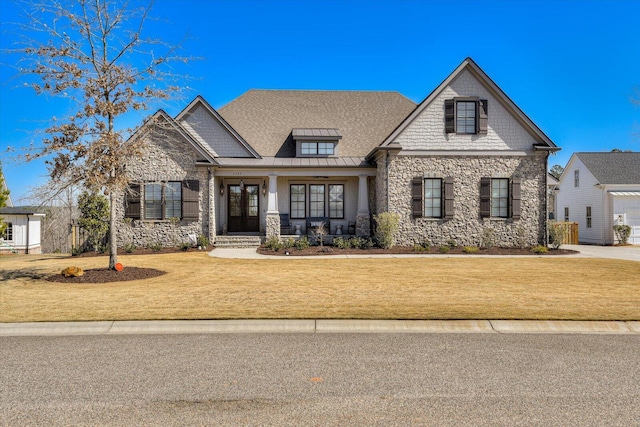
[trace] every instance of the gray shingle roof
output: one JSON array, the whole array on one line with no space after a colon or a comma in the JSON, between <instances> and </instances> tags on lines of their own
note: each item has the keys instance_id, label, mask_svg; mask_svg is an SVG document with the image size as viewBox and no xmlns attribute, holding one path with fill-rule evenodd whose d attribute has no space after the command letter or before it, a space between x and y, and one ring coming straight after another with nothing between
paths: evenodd
<instances>
[{"instance_id":1,"label":"gray shingle roof","mask_svg":"<svg viewBox=\"0 0 640 427\"><path fill-rule=\"evenodd\" d=\"M42 207L32 206L16 206L14 207L4 207L0 208L0 214L11 215L11 214L22 215L31 215L38 214L43 215L46 209Z\"/></svg>"},{"instance_id":2,"label":"gray shingle roof","mask_svg":"<svg viewBox=\"0 0 640 427\"><path fill-rule=\"evenodd\" d=\"M338 129L342 136L339 149L340 156L364 157L387 137L415 108L416 104L398 92L353 91L256 90L250 90L217 111L260 155L270 157L295 157L295 142L291 136L292 128Z\"/></svg>"},{"instance_id":3,"label":"gray shingle roof","mask_svg":"<svg viewBox=\"0 0 640 427\"><path fill-rule=\"evenodd\" d=\"M585 165L598 181L601 184L640 184L640 152L577 152L575 154Z\"/></svg>"}]
</instances>

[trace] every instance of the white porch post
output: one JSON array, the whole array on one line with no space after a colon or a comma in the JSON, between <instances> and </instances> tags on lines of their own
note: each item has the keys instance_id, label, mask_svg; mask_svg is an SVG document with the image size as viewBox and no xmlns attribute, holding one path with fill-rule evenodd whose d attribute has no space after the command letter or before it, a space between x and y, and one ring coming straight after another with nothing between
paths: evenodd
<instances>
[{"instance_id":1,"label":"white porch post","mask_svg":"<svg viewBox=\"0 0 640 427\"><path fill-rule=\"evenodd\" d=\"M280 238L280 220L278 208L277 187L277 175L271 174L273 175L269 175L269 189L267 205L265 234L267 238L276 237Z\"/></svg>"},{"instance_id":2,"label":"white porch post","mask_svg":"<svg viewBox=\"0 0 640 427\"><path fill-rule=\"evenodd\" d=\"M367 175L359 175L358 205L358 210L356 220L356 235L366 237L370 236L370 215L368 201L368 179Z\"/></svg>"},{"instance_id":3,"label":"white porch post","mask_svg":"<svg viewBox=\"0 0 640 427\"><path fill-rule=\"evenodd\" d=\"M268 199L267 214L278 214L277 186L277 175L269 175L269 190Z\"/></svg>"}]
</instances>

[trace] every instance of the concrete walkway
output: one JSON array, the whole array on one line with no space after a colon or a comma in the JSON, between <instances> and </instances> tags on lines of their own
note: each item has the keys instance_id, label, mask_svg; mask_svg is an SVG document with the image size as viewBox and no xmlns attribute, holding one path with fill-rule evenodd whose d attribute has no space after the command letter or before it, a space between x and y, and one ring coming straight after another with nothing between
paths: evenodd
<instances>
[{"instance_id":1,"label":"concrete walkway","mask_svg":"<svg viewBox=\"0 0 640 427\"><path fill-rule=\"evenodd\" d=\"M95 335L160 334L204 334L227 333L462 333L577 334L640 334L640 321L521 321L499 320L346 320L335 319L257 320L218 320L132 321L61 322L13 323L0 323L0 336L50 336Z\"/></svg>"},{"instance_id":2,"label":"concrete walkway","mask_svg":"<svg viewBox=\"0 0 640 427\"><path fill-rule=\"evenodd\" d=\"M387 254L365 255L320 255L316 257L308 256L298 256L266 255L258 254L254 248L218 248L209 252L209 255L216 258L237 259L266 259L279 260L302 259L345 259L368 258L405 258L428 257L496 257L505 255L452 255L430 254ZM605 258L634 261L640 262L640 246L621 246L569 245L562 245L562 249L568 249L580 252L575 255L568 255L575 257L598 258ZM530 255L514 255L514 257L527 257ZM532 254L531 257L538 257L541 255L536 255Z\"/></svg>"}]
</instances>

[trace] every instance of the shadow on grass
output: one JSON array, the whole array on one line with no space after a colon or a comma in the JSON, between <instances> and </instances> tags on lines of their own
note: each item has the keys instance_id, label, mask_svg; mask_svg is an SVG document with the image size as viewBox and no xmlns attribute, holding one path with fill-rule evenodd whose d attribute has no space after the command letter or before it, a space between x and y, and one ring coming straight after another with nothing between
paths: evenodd
<instances>
[{"instance_id":1,"label":"shadow on grass","mask_svg":"<svg viewBox=\"0 0 640 427\"><path fill-rule=\"evenodd\" d=\"M19 269L17 270L0 270L0 281L10 280L15 279L26 279L45 280L51 276L51 273L46 271L35 269Z\"/></svg>"}]
</instances>

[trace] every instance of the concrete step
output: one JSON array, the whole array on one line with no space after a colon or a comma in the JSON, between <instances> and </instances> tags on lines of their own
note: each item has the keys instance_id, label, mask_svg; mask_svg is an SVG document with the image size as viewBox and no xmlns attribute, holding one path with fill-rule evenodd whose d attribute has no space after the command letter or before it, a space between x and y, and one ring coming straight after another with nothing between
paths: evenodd
<instances>
[{"instance_id":1,"label":"concrete step","mask_svg":"<svg viewBox=\"0 0 640 427\"><path fill-rule=\"evenodd\" d=\"M214 246L220 248L256 248L260 246L261 242L261 236L217 236L214 242Z\"/></svg>"}]
</instances>

